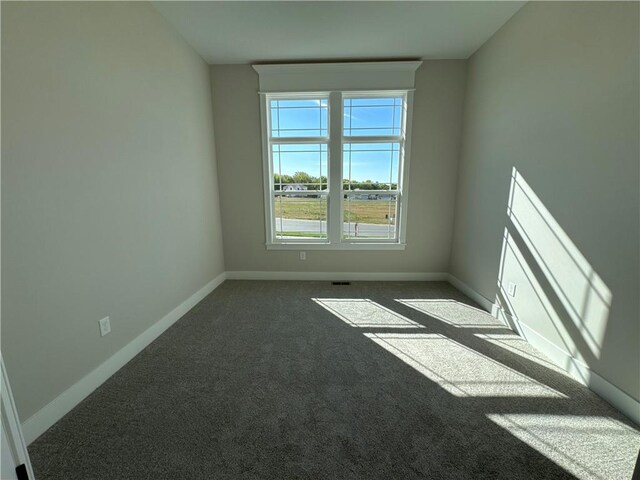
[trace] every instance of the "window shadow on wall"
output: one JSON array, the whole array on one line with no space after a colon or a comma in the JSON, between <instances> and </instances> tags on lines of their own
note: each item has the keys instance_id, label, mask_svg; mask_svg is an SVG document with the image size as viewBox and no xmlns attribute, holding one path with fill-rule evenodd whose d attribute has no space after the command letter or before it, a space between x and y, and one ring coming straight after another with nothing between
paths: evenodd
<instances>
[{"instance_id":1,"label":"window shadow on wall","mask_svg":"<svg viewBox=\"0 0 640 480\"><path fill-rule=\"evenodd\" d=\"M504 233L498 280L498 291L495 303L500 307L498 312L510 320L517 319L515 325L521 335L527 338L537 333L555 345L559 345L567 354L562 367L573 374L578 374L588 383L588 369L584 367L600 359L612 298L611 291L518 171L514 168L512 173L506 225ZM509 292L510 282L517 285L515 294Z\"/></svg>"}]
</instances>

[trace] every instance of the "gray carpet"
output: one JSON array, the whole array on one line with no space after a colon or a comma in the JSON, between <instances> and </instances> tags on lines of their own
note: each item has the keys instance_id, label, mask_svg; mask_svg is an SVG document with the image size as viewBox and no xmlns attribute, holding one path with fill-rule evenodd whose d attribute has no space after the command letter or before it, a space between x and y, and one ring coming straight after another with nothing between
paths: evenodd
<instances>
[{"instance_id":1,"label":"gray carpet","mask_svg":"<svg viewBox=\"0 0 640 480\"><path fill-rule=\"evenodd\" d=\"M338 287L326 282L271 282L227 281L29 447L37 479L513 479L629 479L640 443L640 434L626 419L588 389L571 380L507 328L474 307L467 298L444 282L364 282Z\"/></svg>"}]
</instances>

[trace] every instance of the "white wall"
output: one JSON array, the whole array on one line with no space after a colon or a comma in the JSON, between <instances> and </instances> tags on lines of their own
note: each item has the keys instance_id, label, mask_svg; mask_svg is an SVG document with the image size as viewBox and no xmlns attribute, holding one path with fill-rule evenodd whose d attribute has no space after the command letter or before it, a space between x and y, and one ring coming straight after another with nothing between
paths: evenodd
<instances>
[{"instance_id":1,"label":"white wall","mask_svg":"<svg viewBox=\"0 0 640 480\"><path fill-rule=\"evenodd\" d=\"M446 272L450 255L453 212L466 65L466 61L425 61L416 74L407 228L407 246L405 251L307 251L307 261L299 261L297 251L266 251L265 246L264 203L263 193L260 112L257 73L248 65L216 65L211 67L218 167L220 185L226 267L228 271L389 272Z\"/></svg>"},{"instance_id":2,"label":"white wall","mask_svg":"<svg viewBox=\"0 0 640 480\"><path fill-rule=\"evenodd\" d=\"M451 268L453 274L488 299L498 299L537 339L567 353L568 369L574 359L636 400L640 399L639 263L639 154L639 6L637 2L531 2L525 6L470 59L469 65ZM511 281L518 285L515 298L507 295L503 289Z\"/></svg>"},{"instance_id":3,"label":"white wall","mask_svg":"<svg viewBox=\"0 0 640 480\"><path fill-rule=\"evenodd\" d=\"M136 2L2 3L2 348L22 421L28 418L224 271L214 146L209 68L149 4ZM111 316L112 333L103 338L99 337L98 319Z\"/></svg>"}]
</instances>

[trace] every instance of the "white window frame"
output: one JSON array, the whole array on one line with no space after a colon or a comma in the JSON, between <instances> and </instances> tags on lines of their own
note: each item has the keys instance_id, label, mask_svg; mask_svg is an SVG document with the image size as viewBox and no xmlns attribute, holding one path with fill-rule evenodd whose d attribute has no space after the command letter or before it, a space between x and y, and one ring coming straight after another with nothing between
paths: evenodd
<instances>
[{"instance_id":1,"label":"white window frame","mask_svg":"<svg viewBox=\"0 0 640 480\"><path fill-rule=\"evenodd\" d=\"M328 245L328 238L293 238L284 240L276 238L276 226L275 207L273 202L276 192L273 181L274 177L272 150L272 144L327 144L327 168L330 169L331 143L330 92L299 92L297 93L283 93L263 94L261 100L262 132L263 144L263 161L265 204L265 221L267 236L267 246L282 245L316 244L323 245ZM271 125L270 102L277 99L296 100L312 99L317 100L326 99L328 104L327 137L271 137ZM327 189L319 194L326 196L327 206L329 202L331 185L329 172L327 172ZM292 192L287 195L298 196L308 195L308 191ZM329 209L327 209L327 232L329 232Z\"/></svg>"},{"instance_id":2,"label":"white window frame","mask_svg":"<svg viewBox=\"0 0 640 480\"><path fill-rule=\"evenodd\" d=\"M406 245L409 186L409 175L413 104L413 90L414 74L421 62L373 62L332 64L253 65L260 76L260 103L261 115L266 248L273 250L404 250ZM343 238L343 144L381 141L390 142L392 136L368 137L343 137L343 98L400 96L404 96L404 135L400 144L400 170L398 174L398 185L396 227L396 239ZM272 143L302 143L301 139L311 143L327 143L327 238L276 239L272 156ZM320 97L328 99L328 138L322 137L286 139L270 138L271 128L270 100L276 98L299 99Z\"/></svg>"},{"instance_id":3,"label":"white window frame","mask_svg":"<svg viewBox=\"0 0 640 480\"><path fill-rule=\"evenodd\" d=\"M406 193L408 189L408 164L405 152L407 141L407 129L409 124L408 120L408 110L410 91L400 91L342 92L340 104L341 110L341 119L344 119L344 100L358 98L375 98L402 97L402 115L399 135L363 136L344 136L344 129L341 127L341 149L340 160L341 176L343 171L343 153L345 144L364 143L399 143L399 161L398 184L396 190L365 191L367 193L396 194L396 222L394 228L394 238L387 239L377 238L343 238L341 229L341 243L348 244L406 244L406 233L405 222L402 218L406 208ZM341 192L340 199L343 204L345 200L343 196L348 195L356 196L343 188L343 182L341 181ZM344 208L340 207L341 227L344 223ZM405 169L407 173L407 178L403 177ZM404 167L406 162L407 168Z\"/></svg>"}]
</instances>

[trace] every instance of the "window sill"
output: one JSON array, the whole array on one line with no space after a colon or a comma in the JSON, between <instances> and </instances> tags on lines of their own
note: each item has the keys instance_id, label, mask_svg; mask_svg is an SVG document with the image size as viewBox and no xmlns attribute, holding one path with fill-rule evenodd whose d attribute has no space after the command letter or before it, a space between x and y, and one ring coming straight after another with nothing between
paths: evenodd
<instances>
[{"instance_id":1,"label":"window sill","mask_svg":"<svg viewBox=\"0 0 640 480\"><path fill-rule=\"evenodd\" d=\"M396 251L401 250L405 250L406 244L404 243L347 243L314 243L310 242L306 243L302 242L292 242L288 243L266 243L266 250L326 250L330 251L333 250L337 251L344 250L348 250L352 251L357 250L365 251L384 250L392 250Z\"/></svg>"}]
</instances>

